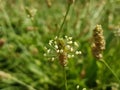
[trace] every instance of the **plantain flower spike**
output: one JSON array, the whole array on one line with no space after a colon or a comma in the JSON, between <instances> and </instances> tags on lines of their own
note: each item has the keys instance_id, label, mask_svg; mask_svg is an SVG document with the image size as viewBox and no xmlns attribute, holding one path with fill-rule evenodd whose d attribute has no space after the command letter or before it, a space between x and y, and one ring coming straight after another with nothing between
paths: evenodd
<instances>
[{"instance_id":1,"label":"plantain flower spike","mask_svg":"<svg viewBox=\"0 0 120 90\"><path fill-rule=\"evenodd\" d=\"M62 65L60 66L66 67L68 63L68 60L75 57L76 56L83 54L82 53L79 49L78 51L78 46L77 42L73 41L72 37L65 36L63 37L58 37L56 36L55 38L49 41L49 47L47 48L46 46L45 49L46 53L44 55L45 57L49 57L47 58L52 61L57 60L59 60L59 63Z\"/></svg>"},{"instance_id":2,"label":"plantain flower spike","mask_svg":"<svg viewBox=\"0 0 120 90\"><path fill-rule=\"evenodd\" d=\"M104 49L105 51L105 40L103 34L103 30L101 26L102 25L96 25L95 29L93 31L93 38L92 49L92 53L95 58L100 60L100 59L104 58L103 57L102 53Z\"/></svg>"}]
</instances>

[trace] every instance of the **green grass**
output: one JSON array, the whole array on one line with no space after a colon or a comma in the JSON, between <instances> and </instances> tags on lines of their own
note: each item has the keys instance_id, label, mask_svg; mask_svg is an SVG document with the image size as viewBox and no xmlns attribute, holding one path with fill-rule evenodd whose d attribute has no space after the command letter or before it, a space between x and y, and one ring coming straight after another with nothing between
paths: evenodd
<instances>
[{"instance_id":1,"label":"green grass","mask_svg":"<svg viewBox=\"0 0 120 90\"><path fill-rule=\"evenodd\" d=\"M56 35L64 18L65 13L67 8L67 2L64 0L52 0L52 6L49 8L44 0L0 0L0 90L33 90L33 88L36 90L65 90L64 82L65 82L62 68L57 60L54 62L50 62L43 54L47 51L43 48L48 45L49 40L54 38ZM117 87L119 83L114 76L104 64L95 61L93 55L92 57L91 48L92 31L97 24L101 24L103 28L106 42L106 48L103 54L104 59L116 74L120 80L120 64L119 66L120 61L119 54L120 56L120 32L116 33L120 28L120 0L76 0L76 2L71 6L62 30L61 34L62 36L66 35L68 36L72 36L74 41L78 42L79 46L78 48L82 51L82 55L73 59L70 59L68 65L66 69L67 85L68 90L82 90L83 88L87 88L87 90L93 89L94 90L115 90L110 88L117 88L116 90L120 90ZM79 85L79 89L75 88ZM119 36L115 36L117 33ZM36 11L36 13L33 12Z\"/></svg>"}]
</instances>

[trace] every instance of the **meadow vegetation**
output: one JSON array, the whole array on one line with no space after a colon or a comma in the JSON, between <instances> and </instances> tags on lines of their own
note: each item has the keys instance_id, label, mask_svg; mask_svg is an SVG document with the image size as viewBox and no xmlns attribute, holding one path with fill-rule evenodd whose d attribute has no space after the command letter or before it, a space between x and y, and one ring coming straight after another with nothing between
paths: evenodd
<instances>
[{"instance_id":1,"label":"meadow vegetation","mask_svg":"<svg viewBox=\"0 0 120 90\"><path fill-rule=\"evenodd\" d=\"M0 90L120 90L120 49L120 0L58 0L0 0ZM96 34L95 35L96 27L100 27L101 31ZM102 35L98 36L95 40L96 35ZM100 43L98 38L99 38L100 36Z\"/></svg>"}]
</instances>

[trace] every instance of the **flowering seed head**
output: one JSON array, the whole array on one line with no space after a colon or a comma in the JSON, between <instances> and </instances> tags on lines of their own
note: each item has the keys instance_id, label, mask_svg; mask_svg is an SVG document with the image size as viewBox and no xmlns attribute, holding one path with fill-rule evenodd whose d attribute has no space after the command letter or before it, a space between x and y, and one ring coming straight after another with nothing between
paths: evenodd
<instances>
[{"instance_id":1,"label":"flowering seed head","mask_svg":"<svg viewBox=\"0 0 120 90\"><path fill-rule=\"evenodd\" d=\"M76 51L77 47L76 49L77 44L78 46L77 42L75 42L73 43L72 37L65 36L64 38L60 38L56 37L52 40L49 41L49 44L50 48L46 48L45 50L47 53L43 55L45 56L49 56L47 57L51 56L51 58L48 58L53 61L56 59L58 59L61 65L64 67L66 66L69 58L73 58L77 53L77 55L82 53L80 52L82 51Z\"/></svg>"}]
</instances>

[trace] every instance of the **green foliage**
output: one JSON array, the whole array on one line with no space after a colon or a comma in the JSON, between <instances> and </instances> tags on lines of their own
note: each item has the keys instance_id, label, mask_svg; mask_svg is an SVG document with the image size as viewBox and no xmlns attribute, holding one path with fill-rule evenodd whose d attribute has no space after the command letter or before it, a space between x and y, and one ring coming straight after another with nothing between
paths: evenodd
<instances>
[{"instance_id":1,"label":"green foliage","mask_svg":"<svg viewBox=\"0 0 120 90\"><path fill-rule=\"evenodd\" d=\"M53 38L57 33L64 18L67 6L67 2L64 0L52 0L52 6L48 8L45 0L0 0L0 90L59 90L64 90L64 79L63 70L59 63L58 59L53 62L49 61L44 55L45 51L44 47L48 45L49 40ZM72 36L73 40L77 41L79 45L79 49L82 51L82 55L69 60L68 66L66 67L68 90L81 90L84 88L96 90L108 90L109 88L116 88L119 84L115 78L111 73L105 66L100 63L95 61L91 53L91 43L92 31L97 24L101 24L103 26L104 34L106 42L106 48L104 52L104 59L109 65L116 73L120 79L120 64L119 66L120 58L119 59L120 51L120 15L120 0L76 0L74 4L71 6L62 30L62 35ZM79 85L79 89L75 88ZM110 90L115 90L113 89L109 89Z\"/></svg>"}]
</instances>

